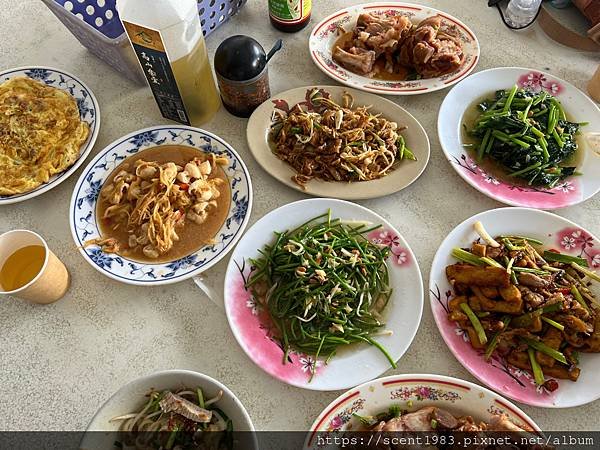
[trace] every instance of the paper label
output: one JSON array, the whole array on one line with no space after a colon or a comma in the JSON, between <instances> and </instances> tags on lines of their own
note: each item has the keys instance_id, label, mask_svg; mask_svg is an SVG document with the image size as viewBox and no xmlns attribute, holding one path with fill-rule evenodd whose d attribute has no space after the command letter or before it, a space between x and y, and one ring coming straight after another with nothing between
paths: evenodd
<instances>
[{"instance_id":1,"label":"paper label","mask_svg":"<svg viewBox=\"0 0 600 450\"><path fill-rule=\"evenodd\" d=\"M311 11L311 0L269 0L269 9L271 17L281 22L297 22L307 17Z\"/></svg>"},{"instance_id":2,"label":"paper label","mask_svg":"<svg viewBox=\"0 0 600 450\"><path fill-rule=\"evenodd\" d=\"M186 125L190 125L189 117L186 110L171 67L162 38L159 31L140 26L123 20L124 27L128 35L163 117Z\"/></svg>"}]
</instances>

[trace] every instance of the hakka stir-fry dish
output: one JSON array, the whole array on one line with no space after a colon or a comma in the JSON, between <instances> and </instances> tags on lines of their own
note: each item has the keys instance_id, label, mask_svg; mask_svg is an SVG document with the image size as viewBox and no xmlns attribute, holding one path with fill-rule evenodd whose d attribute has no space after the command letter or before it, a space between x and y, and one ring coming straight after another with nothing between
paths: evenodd
<instances>
[{"instance_id":1,"label":"hakka stir-fry dish","mask_svg":"<svg viewBox=\"0 0 600 450\"><path fill-rule=\"evenodd\" d=\"M533 374L536 383L551 391L559 387L554 378L576 381L580 374L579 353L600 352L600 305L590 287L593 281L600 281L600 275L588 269L586 259L542 249L543 242L533 238L518 236L500 236L493 238L486 232L481 223L477 222L475 227L482 239L475 241L469 249L454 248L452 255L461 262L446 267L446 275L454 290L455 296L448 303L448 318L467 331L472 347L484 352L487 361L495 351L509 363Z\"/></svg>"},{"instance_id":2,"label":"hakka stir-fry dish","mask_svg":"<svg viewBox=\"0 0 600 450\"><path fill-rule=\"evenodd\" d=\"M310 179L316 178L328 181L366 181L381 178L396 168L399 162L406 159L416 160L414 154L406 145L398 124L370 111L369 106L354 106L353 97L347 93L343 95L341 104L336 103L326 91L316 88L307 91L306 101L295 105L288 111L275 108L272 122L270 136L275 145L274 152L277 157L291 165L297 173L291 179L303 188Z\"/></svg>"},{"instance_id":3,"label":"hakka stir-fry dish","mask_svg":"<svg viewBox=\"0 0 600 450\"><path fill-rule=\"evenodd\" d=\"M455 70L460 67L464 59L461 43L449 30L445 19L439 15L428 17L415 26L407 15L359 14L356 25L348 38L344 36L333 49L332 56L335 61L352 72L370 77L391 78L390 75L397 75L399 79L404 79L408 69L414 71L416 77L428 78L437 77Z\"/></svg>"},{"instance_id":4,"label":"hakka stir-fry dish","mask_svg":"<svg viewBox=\"0 0 600 450\"><path fill-rule=\"evenodd\" d=\"M100 245L105 252L148 260L158 260L166 255L179 256L170 252L177 246L180 250L195 251L199 246L207 244L214 237L215 227L219 228L223 220L210 220L222 215L222 208L228 209L229 200L224 194L229 188L219 167L228 163L227 157L204 153L188 147L187 152L193 152L183 157L185 162L181 164L169 160L165 162L146 160L142 154L132 161L127 160L115 170L115 174L103 187L100 194L98 213L102 227L102 237L85 242L88 245ZM168 159L171 151L182 151L180 147L166 148L161 152L161 146L149 150ZM202 226L193 233L187 232L195 226Z\"/></svg>"}]
</instances>

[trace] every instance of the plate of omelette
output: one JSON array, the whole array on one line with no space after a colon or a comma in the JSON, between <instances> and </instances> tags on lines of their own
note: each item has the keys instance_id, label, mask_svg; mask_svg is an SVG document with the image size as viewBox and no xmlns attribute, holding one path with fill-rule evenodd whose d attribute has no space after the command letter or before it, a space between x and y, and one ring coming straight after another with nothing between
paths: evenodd
<instances>
[{"instance_id":1,"label":"plate of omelette","mask_svg":"<svg viewBox=\"0 0 600 450\"><path fill-rule=\"evenodd\" d=\"M44 67L24 67L0 72L0 205L20 202L39 195L51 189L69 177L83 163L90 152L98 135L100 120L100 113L96 98L85 84L72 75L60 70Z\"/></svg>"}]
</instances>

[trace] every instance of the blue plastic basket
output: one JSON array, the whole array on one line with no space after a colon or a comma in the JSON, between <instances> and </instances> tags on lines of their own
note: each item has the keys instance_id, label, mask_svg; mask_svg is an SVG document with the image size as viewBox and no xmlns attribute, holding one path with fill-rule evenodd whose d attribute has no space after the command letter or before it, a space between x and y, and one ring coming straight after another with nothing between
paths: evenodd
<instances>
[{"instance_id":1,"label":"blue plastic basket","mask_svg":"<svg viewBox=\"0 0 600 450\"><path fill-rule=\"evenodd\" d=\"M142 83L146 82L120 21L115 6L116 0L42 0L66 27L76 36L79 41L93 53L130 79ZM237 13L247 0L198 0L198 8L204 35L208 35L231 17Z\"/></svg>"}]
</instances>

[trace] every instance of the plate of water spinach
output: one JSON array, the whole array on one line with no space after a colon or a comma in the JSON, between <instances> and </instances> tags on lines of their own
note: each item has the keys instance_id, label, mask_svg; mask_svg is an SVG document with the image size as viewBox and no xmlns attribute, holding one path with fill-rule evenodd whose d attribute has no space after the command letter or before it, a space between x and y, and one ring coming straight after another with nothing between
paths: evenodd
<instances>
[{"instance_id":1,"label":"plate of water spinach","mask_svg":"<svg viewBox=\"0 0 600 450\"><path fill-rule=\"evenodd\" d=\"M526 206L544 209L553 209L573 205L589 198L600 190L600 179L597 175L600 170L600 110L587 96L572 85L551 75L530 69L512 68L498 68L480 72L459 83L444 100L438 118L438 131L442 147L449 161L462 178L477 189L496 200L515 206Z\"/></svg>"},{"instance_id":2,"label":"plate of water spinach","mask_svg":"<svg viewBox=\"0 0 600 450\"><path fill-rule=\"evenodd\" d=\"M407 349L415 335L421 318L423 298L422 280L417 262L407 242L393 226L374 212L353 203L331 199L310 199L289 204L271 212L256 223L242 239L230 260L225 279L225 306L230 326L240 346L255 363L272 376L291 385L316 390L335 390L348 388L374 378L393 367Z\"/></svg>"}]
</instances>

